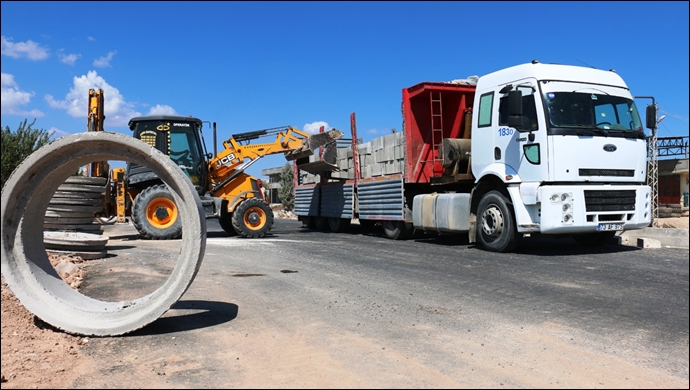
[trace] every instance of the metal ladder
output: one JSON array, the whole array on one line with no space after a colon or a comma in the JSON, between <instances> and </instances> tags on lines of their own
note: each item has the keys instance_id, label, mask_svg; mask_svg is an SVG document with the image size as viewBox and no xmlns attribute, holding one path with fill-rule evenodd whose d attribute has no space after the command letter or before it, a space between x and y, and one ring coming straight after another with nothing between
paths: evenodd
<instances>
[{"instance_id":1,"label":"metal ladder","mask_svg":"<svg viewBox=\"0 0 690 390\"><path fill-rule=\"evenodd\" d=\"M433 164L432 169L435 174L444 172L443 169L441 160L442 158L440 148L443 138L443 126L442 105L441 92L439 91L436 99L434 99L434 93L433 90L430 94L431 129L431 144L432 160Z\"/></svg>"}]
</instances>

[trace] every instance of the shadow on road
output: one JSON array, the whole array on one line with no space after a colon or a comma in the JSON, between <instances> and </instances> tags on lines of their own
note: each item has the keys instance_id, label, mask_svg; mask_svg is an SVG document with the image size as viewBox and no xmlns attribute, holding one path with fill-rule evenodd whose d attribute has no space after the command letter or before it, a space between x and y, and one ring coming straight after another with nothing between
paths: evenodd
<instances>
[{"instance_id":1,"label":"shadow on road","mask_svg":"<svg viewBox=\"0 0 690 390\"><path fill-rule=\"evenodd\" d=\"M134 337L167 334L187 331L210 327L234 320L238 314L238 306L230 303L214 301L186 300L176 302L165 317L160 318L143 328L126 335ZM190 314L174 315L176 310L192 310L196 312Z\"/></svg>"}]
</instances>

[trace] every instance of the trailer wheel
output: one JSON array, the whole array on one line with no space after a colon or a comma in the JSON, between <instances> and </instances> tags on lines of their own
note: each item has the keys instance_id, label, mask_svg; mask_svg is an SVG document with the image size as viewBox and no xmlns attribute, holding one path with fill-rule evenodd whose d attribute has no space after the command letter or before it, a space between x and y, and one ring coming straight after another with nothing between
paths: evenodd
<instances>
[{"instance_id":1,"label":"trailer wheel","mask_svg":"<svg viewBox=\"0 0 690 390\"><path fill-rule=\"evenodd\" d=\"M577 234L572 235L572 237L579 245L583 246L592 247L601 246L608 242L612 240L615 235L616 231L607 231L605 232L596 232Z\"/></svg>"},{"instance_id":2,"label":"trailer wheel","mask_svg":"<svg viewBox=\"0 0 690 390\"><path fill-rule=\"evenodd\" d=\"M315 218L315 226L317 230L322 231L329 231L330 229L328 219L327 217L318 216L313 218Z\"/></svg>"},{"instance_id":3,"label":"trailer wheel","mask_svg":"<svg viewBox=\"0 0 690 390\"><path fill-rule=\"evenodd\" d=\"M376 222L378 221L373 220L359 219L359 223L362 228L367 229L372 229L376 226Z\"/></svg>"},{"instance_id":4,"label":"trailer wheel","mask_svg":"<svg viewBox=\"0 0 690 390\"><path fill-rule=\"evenodd\" d=\"M310 230L312 230L316 229L315 217L309 216L307 216L302 220L303 224L303 226Z\"/></svg>"},{"instance_id":5,"label":"trailer wheel","mask_svg":"<svg viewBox=\"0 0 690 390\"><path fill-rule=\"evenodd\" d=\"M330 217L332 218L328 218L328 223L331 231L338 233L344 232L348 230L350 226L352 220L343 218L338 218Z\"/></svg>"},{"instance_id":6,"label":"trailer wheel","mask_svg":"<svg viewBox=\"0 0 690 390\"><path fill-rule=\"evenodd\" d=\"M258 198L248 198L238 205L233 213L232 220L232 224L236 232L241 236L247 238L260 238L265 236L268 231L273 227L274 217L272 210L266 202Z\"/></svg>"},{"instance_id":7,"label":"trailer wheel","mask_svg":"<svg viewBox=\"0 0 690 390\"><path fill-rule=\"evenodd\" d=\"M140 193L135 199L132 211L132 220L135 227L141 235L149 239L158 240L167 240L180 238L182 234L182 230L181 221L178 214L178 209L174 202L173 196L164 184L159 184L147 188Z\"/></svg>"},{"instance_id":8,"label":"trailer wheel","mask_svg":"<svg viewBox=\"0 0 690 390\"><path fill-rule=\"evenodd\" d=\"M236 236L239 234L238 233L235 229L232 222L232 218L233 214L223 211L222 213L221 211L221 216L219 219L219 223L222 229L230 236Z\"/></svg>"},{"instance_id":9,"label":"trailer wheel","mask_svg":"<svg viewBox=\"0 0 690 390\"><path fill-rule=\"evenodd\" d=\"M407 223L403 221L398 221L384 220L382 222L384 233L387 238L395 240L405 240L411 236L414 229L413 225L411 223Z\"/></svg>"},{"instance_id":10,"label":"trailer wheel","mask_svg":"<svg viewBox=\"0 0 690 390\"><path fill-rule=\"evenodd\" d=\"M497 252L509 252L516 248L522 238L522 234L517 232L515 220L512 209L512 205L508 199L501 193L497 191L490 191L482 197L478 206L478 221L477 238L484 248L490 251Z\"/></svg>"}]
</instances>

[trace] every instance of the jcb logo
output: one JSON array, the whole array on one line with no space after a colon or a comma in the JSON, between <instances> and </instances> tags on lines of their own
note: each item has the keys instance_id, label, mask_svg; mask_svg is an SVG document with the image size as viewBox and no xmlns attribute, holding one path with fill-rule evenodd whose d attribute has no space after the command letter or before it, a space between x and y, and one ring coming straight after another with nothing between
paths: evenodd
<instances>
[{"instance_id":1,"label":"jcb logo","mask_svg":"<svg viewBox=\"0 0 690 390\"><path fill-rule=\"evenodd\" d=\"M224 165L229 166L232 162L232 161L236 159L236 158L234 154L231 154L222 158L216 163L216 167L219 168Z\"/></svg>"},{"instance_id":2,"label":"jcb logo","mask_svg":"<svg viewBox=\"0 0 690 390\"><path fill-rule=\"evenodd\" d=\"M156 129L160 131L169 131L170 129L170 124L169 123L158 125Z\"/></svg>"}]
</instances>

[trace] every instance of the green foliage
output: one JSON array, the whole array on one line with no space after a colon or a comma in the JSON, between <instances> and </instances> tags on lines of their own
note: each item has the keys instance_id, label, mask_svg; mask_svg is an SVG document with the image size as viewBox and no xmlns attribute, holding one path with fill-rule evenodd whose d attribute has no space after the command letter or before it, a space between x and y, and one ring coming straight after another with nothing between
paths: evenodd
<instances>
[{"instance_id":1,"label":"green foliage","mask_svg":"<svg viewBox=\"0 0 690 390\"><path fill-rule=\"evenodd\" d=\"M294 207L294 177L293 168L290 163L286 163L282 170L280 174L280 187L278 190L278 195L283 205L283 209L287 211L292 211Z\"/></svg>"},{"instance_id":2,"label":"green foliage","mask_svg":"<svg viewBox=\"0 0 690 390\"><path fill-rule=\"evenodd\" d=\"M3 188L5 183L18 165L32 153L44 145L48 144L53 133L49 133L43 129L32 129L36 119L27 126L27 118L19 126L16 132L11 132L9 125L2 129L1 144L1 170L0 174Z\"/></svg>"}]
</instances>

